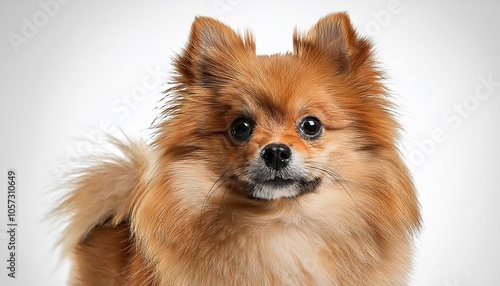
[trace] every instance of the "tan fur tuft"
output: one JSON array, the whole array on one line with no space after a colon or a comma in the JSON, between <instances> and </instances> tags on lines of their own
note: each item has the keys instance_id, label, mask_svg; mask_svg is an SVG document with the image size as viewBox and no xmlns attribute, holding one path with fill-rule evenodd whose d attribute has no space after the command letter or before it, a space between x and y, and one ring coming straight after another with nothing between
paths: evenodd
<instances>
[{"instance_id":1,"label":"tan fur tuft","mask_svg":"<svg viewBox=\"0 0 500 286\"><path fill-rule=\"evenodd\" d=\"M115 139L110 140L115 150L103 155L90 157L83 160L88 162L85 167L80 167L67 178L69 182L65 187L70 190L53 212L54 216L67 218L68 224L60 243L64 255L69 254L76 245L84 239L93 228L106 224L117 225L128 220L130 209L130 195L140 178L148 167L149 150L145 144L128 140L121 142Z\"/></svg>"}]
</instances>

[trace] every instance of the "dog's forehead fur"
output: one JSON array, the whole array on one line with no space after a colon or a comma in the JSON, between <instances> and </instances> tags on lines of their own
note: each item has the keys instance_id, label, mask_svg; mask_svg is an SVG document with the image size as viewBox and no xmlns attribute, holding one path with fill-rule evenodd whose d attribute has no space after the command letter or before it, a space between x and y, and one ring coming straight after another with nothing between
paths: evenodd
<instances>
[{"instance_id":1,"label":"dog's forehead fur","mask_svg":"<svg viewBox=\"0 0 500 286\"><path fill-rule=\"evenodd\" d=\"M337 116L330 113L337 109L341 112L334 100L336 92L333 71L330 75L317 66L313 66L293 54L279 54L270 56L258 56L249 60L243 64L234 80L223 87L214 96L219 103L228 108L227 112L253 119L271 118L276 121L283 122L290 119L294 122L307 115L322 116L326 122Z\"/></svg>"}]
</instances>

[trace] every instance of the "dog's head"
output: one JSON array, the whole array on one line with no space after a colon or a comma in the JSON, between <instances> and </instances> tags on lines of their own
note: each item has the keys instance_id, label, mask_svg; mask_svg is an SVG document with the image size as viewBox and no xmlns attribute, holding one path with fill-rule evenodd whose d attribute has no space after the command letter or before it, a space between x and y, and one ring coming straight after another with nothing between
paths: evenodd
<instances>
[{"instance_id":1,"label":"dog's head","mask_svg":"<svg viewBox=\"0 0 500 286\"><path fill-rule=\"evenodd\" d=\"M219 184L226 184L227 188L245 193L248 197L267 200L298 197L303 194L314 192L325 185L335 189L350 181L366 181L374 167L382 170L383 151L393 154L397 125L390 115L390 105L384 97L385 91L379 81L381 77L379 71L374 67L369 42L357 36L346 13L335 13L322 18L311 30L303 34L296 31L293 38L294 53L265 56L256 56L254 40L248 32L242 37L225 25L213 19L200 17L195 19L187 46L175 63L177 73L173 93L177 95L169 106L167 113L170 117L157 141L161 148L180 158L195 158L214 172Z\"/></svg>"}]
</instances>

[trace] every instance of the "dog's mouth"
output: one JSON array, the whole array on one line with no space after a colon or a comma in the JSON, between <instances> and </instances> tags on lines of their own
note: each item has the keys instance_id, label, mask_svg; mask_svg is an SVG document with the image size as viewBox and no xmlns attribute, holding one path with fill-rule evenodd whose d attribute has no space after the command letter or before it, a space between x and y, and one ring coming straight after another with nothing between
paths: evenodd
<instances>
[{"instance_id":1,"label":"dog's mouth","mask_svg":"<svg viewBox=\"0 0 500 286\"><path fill-rule=\"evenodd\" d=\"M281 188L289 186L295 183L296 183L296 181L291 179L287 179L275 178L275 179L259 182L261 184L268 187L277 188Z\"/></svg>"},{"instance_id":2,"label":"dog's mouth","mask_svg":"<svg viewBox=\"0 0 500 286\"><path fill-rule=\"evenodd\" d=\"M269 200L281 198L290 198L297 197L304 194L314 192L321 184L321 178L315 178L310 180L302 179L293 179L273 178L275 179L259 181L245 182L245 190L249 197L254 199Z\"/></svg>"}]
</instances>

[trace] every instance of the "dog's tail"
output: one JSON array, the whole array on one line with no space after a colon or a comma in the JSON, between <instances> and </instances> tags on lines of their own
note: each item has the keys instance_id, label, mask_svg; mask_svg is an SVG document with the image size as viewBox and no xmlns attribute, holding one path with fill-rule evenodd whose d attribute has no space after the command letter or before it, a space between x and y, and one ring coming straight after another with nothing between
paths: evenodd
<instances>
[{"instance_id":1,"label":"dog's tail","mask_svg":"<svg viewBox=\"0 0 500 286\"><path fill-rule=\"evenodd\" d=\"M131 195L138 184L141 177L148 169L150 147L146 143L128 140L124 143L115 139L111 139L112 150L103 155L95 156L86 159L83 167L79 167L63 179L67 182L64 187L69 189L59 204L54 210L52 214L59 219L65 218L65 230L58 244L61 248L62 254L69 255L75 247L89 236L95 228L103 226L117 226L124 223L128 223L132 206Z\"/></svg>"}]
</instances>

